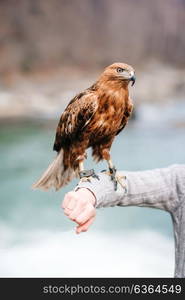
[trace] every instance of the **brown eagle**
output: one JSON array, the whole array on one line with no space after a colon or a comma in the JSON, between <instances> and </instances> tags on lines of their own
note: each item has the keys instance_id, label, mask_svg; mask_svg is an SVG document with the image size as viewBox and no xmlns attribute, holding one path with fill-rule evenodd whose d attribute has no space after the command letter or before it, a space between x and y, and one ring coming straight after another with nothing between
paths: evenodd
<instances>
[{"instance_id":1,"label":"brown eagle","mask_svg":"<svg viewBox=\"0 0 185 300\"><path fill-rule=\"evenodd\" d=\"M121 183L121 179L116 173L116 169L111 160L110 153L110 149L114 139L123 129L127 123L133 109L133 105L129 95L128 85L130 81L135 84L135 74L134 70L131 66L124 63L114 63L106 68L97 81L89 88L75 96L70 102L61 116L56 132L56 136L53 149L57 152L57 156L42 176L32 187L46 190L53 187L57 190L67 184L73 178L79 176L84 181L90 181L91 177L98 177L93 170L84 170L83 162L86 157L86 149L92 146L92 154L94 159L98 161L103 160L108 161L109 173L114 184L115 191L117 188L117 182Z\"/></svg>"}]
</instances>

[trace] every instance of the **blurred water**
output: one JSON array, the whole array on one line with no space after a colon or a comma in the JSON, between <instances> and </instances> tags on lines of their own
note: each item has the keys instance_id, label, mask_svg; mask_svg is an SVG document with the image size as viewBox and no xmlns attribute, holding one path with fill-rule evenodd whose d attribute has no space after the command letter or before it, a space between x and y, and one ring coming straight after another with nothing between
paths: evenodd
<instances>
[{"instance_id":1,"label":"blurred water","mask_svg":"<svg viewBox=\"0 0 185 300\"><path fill-rule=\"evenodd\" d=\"M50 191L51 192L31 191L31 186L55 155L51 150L54 138L54 129L47 126L44 121L40 123L25 123L15 126L1 126L0 133L0 158L1 206L0 213L1 249L0 276L107 276L173 276L174 255L173 250L173 233L170 215L166 212L146 208L128 207L121 208L119 207L102 209L98 210L97 218L90 231L77 237L73 232L74 224L65 218L60 208L60 203L65 193L74 187L77 182L75 180L66 187L58 192ZM185 141L184 136L184 128L176 124L184 122L185 112L185 103L180 103L180 109L172 103L169 107L157 107L145 106L138 108L138 119L131 123L127 127L116 139L112 148L112 156L118 169L133 170L142 170L167 166L176 163L185 163L184 156ZM95 166L90 157L90 151L88 157L87 168L93 166L97 172L105 168L107 164L101 163ZM65 258L70 252L71 264L66 265ZM116 250L116 265L112 256ZM109 251L105 254L105 248L110 247ZM87 268L88 258L91 262Z\"/></svg>"}]
</instances>

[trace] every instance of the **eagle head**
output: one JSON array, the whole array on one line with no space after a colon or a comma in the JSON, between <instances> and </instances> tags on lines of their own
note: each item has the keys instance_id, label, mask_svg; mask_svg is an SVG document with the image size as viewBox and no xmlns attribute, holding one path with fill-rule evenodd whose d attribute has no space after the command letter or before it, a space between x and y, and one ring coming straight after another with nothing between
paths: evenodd
<instances>
[{"instance_id":1,"label":"eagle head","mask_svg":"<svg viewBox=\"0 0 185 300\"><path fill-rule=\"evenodd\" d=\"M103 73L104 76L108 76L110 79L114 80L123 81L127 83L132 82L132 87L136 81L135 72L132 66L129 65L124 63L115 63L111 65L107 67L106 67Z\"/></svg>"}]
</instances>

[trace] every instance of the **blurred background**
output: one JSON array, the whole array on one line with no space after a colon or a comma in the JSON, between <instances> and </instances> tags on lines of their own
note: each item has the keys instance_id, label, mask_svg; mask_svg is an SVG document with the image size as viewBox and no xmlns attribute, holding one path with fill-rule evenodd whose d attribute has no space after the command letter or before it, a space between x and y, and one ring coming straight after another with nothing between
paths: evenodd
<instances>
[{"instance_id":1,"label":"blurred background","mask_svg":"<svg viewBox=\"0 0 185 300\"><path fill-rule=\"evenodd\" d=\"M0 192L0 277L6 277L102 277L173 277L174 265L174 251L173 230L170 215L163 211L146 208L131 207L99 209L96 220L89 232L77 236L74 232L74 224L63 215L60 206L65 193L75 187L77 180L58 192L51 191L46 193L32 190L31 185L41 174L55 155L52 150L57 122L67 104L75 94L92 84L107 65L117 61L129 63L135 68L137 77L136 85L130 90L135 106L134 116L126 128L116 139L111 150L115 164L118 168L132 171L163 167L178 163L185 163L184 156L185 141L184 137L185 119L185 0L158 0L154 1L142 0L81 0L77 1L67 0L0 0L0 7L0 183L1 187ZM105 168L106 164L102 163L95 166L89 155L86 166L95 168L97 172Z\"/></svg>"}]
</instances>

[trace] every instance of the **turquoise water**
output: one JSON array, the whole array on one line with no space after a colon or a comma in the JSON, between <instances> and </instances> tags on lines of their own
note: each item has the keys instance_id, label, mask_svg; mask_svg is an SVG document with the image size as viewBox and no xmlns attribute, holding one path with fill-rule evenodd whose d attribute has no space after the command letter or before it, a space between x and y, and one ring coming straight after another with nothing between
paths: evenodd
<instances>
[{"instance_id":1,"label":"turquoise water","mask_svg":"<svg viewBox=\"0 0 185 300\"><path fill-rule=\"evenodd\" d=\"M61 213L60 208L60 203L65 193L74 187L77 181L75 180L66 187L58 192L52 191L48 192L34 191L31 188L32 183L37 179L55 155L52 151L52 146L54 135L54 128L48 130L47 127L30 124L25 124L21 126L5 127L0 129L1 151L0 180L1 182L1 209L0 213L1 221L7 225L20 228L31 228L35 227L66 229L70 227L71 223L66 220ZM174 163L184 163L184 129L180 129L164 127L158 128L138 128L138 123L131 125L122 133L116 138L112 148L112 156L118 169L133 170L143 170L158 167L165 167ZM168 214L161 211L144 208L135 208L112 208L99 210L100 215L98 219L104 218L106 223L106 227L103 226L104 222L100 220L100 224L97 222L95 226L102 230L121 230L126 227L130 228L147 227L154 227L167 233L171 231ZM85 166L94 167L98 172L106 167L106 163L102 163L95 165L91 160L89 151L88 160Z\"/></svg>"},{"instance_id":2,"label":"turquoise water","mask_svg":"<svg viewBox=\"0 0 185 300\"><path fill-rule=\"evenodd\" d=\"M74 224L63 215L60 205L65 193L75 187L77 181L75 180L66 187L58 192L53 191L45 192L31 190L31 185L40 175L55 155L52 149L54 137L55 125L48 126L49 121L37 121L9 125L3 124L0 129L0 182L1 188L0 207L0 222L1 234L5 241L5 245L6 253L13 253L12 259L18 257L14 247L18 245L26 249L31 246L23 246L29 244L33 237L29 238L29 234L34 232L34 237L39 239L39 232L50 232L50 245L54 234L59 233L59 236L74 229ZM142 170L167 166L176 163L185 163L184 148L185 150L184 128L174 126L173 122L149 122L146 120L139 119L136 121L130 122L126 129L116 138L112 148L112 155L114 162L118 169L133 170ZM134 235L139 236L139 232L148 231L146 232L158 233L168 239L173 241L173 234L171 218L168 213L158 210L146 208L130 207L116 207L112 208L98 209L97 218L90 231L93 235L93 240L97 243L102 240L102 237L109 237L107 243L113 241L116 235L120 241L126 232ZM94 167L97 172L106 168L105 162L95 165L92 161L89 151L86 167ZM12 269L7 267L10 257L6 255L7 263L0 270L0 276L17 275L16 271L12 274ZM70 234L65 239L65 245L69 242L68 246L73 245L78 242L74 236ZM20 276L26 276L30 274L35 277L40 274L38 270L31 273L26 269ZM76 276L72 267L70 272L64 271L60 276ZM57 268L50 273L43 273L47 276L56 276L57 272ZM37 241L32 248L36 249ZM137 242L143 241L143 236ZM156 273L146 273L152 276ZM90 238L89 232L85 235ZM95 269L94 274L99 274ZM56 256L53 252L51 257ZM87 273L82 273L83 277ZM122 250L127 246L124 245ZM31 255L35 252L32 250ZM1 242L3 245L3 238Z\"/></svg>"}]
</instances>

